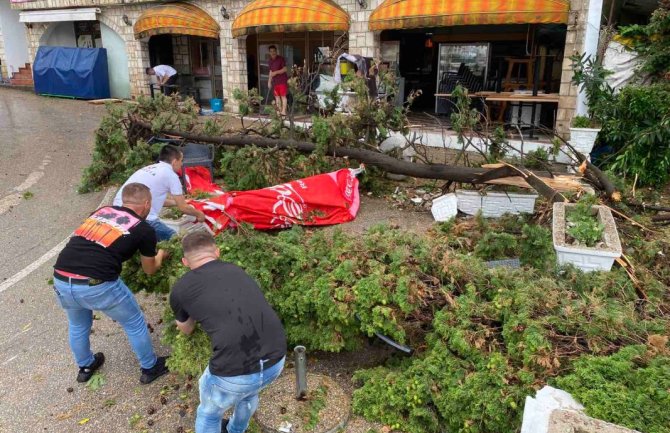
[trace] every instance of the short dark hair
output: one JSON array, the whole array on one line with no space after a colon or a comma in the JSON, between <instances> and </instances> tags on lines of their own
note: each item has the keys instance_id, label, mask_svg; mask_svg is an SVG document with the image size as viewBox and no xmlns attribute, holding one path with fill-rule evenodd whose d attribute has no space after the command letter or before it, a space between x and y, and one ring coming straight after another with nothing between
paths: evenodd
<instances>
[{"instance_id":1,"label":"short dark hair","mask_svg":"<svg viewBox=\"0 0 670 433\"><path fill-rule=\"evenodd\" d=\"M175 160L181 158L183 154L181 150L175 146L168 144L163 146L160 152L159 157L159 161L168 163L172 163Z\"/></svg>"},{"instance_id":2,"label":"short dark hair","mask_svg":"<svg viewBox=\"0 0 670 433\"><path fill-rule=\"evenodd\" d=\"M153 68L151 67L147 67L145 70L146 74L150 74L150 72L151 72Z\"/></svg>"},{"instance_id":3,"label":"short dark hair","mask_svg":"<svg viewBox=\"0 0 670 433\"><path fill-rule=\"evenodd\" d=\"M273 50L271 49L277 50L277 47L274 45L270 45L268 48L268 50Z\"/></svg>"},{"instance_id":4,"label":"short dark hair","mask_svg":"<svg viewBox=\"0 0 670 433\"><path fill-rule=\"evenodd\" d=\"M139 183L129 183L123 187L122 194L122 203L139 203L146 200L150 201L152 200L150 189L146 185Z\"/></svg>"},{"instance_id":5,"label":"short dark hair","mask_svg":"<svg viewBox=\"0 0 670 433\"><path fill-rule=\"evenodd\" d=\"M216 249L216 244L213 236L208 232L204 230L197 230L187 234L182 240L182 247L184 255L199 251L203 249L215 247Z\"/></svg>"}]
</instances>

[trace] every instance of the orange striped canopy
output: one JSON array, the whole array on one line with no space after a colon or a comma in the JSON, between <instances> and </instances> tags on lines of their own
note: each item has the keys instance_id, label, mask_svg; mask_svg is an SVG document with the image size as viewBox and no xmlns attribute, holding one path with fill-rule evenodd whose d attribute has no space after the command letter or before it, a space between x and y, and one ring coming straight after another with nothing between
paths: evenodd
<instances>
[{"instance_id":1,"label":"orange striped canopy","mask_svg":"<svg viewBox=\"0 0 670 433\"><path fill-rule=\"evenodd\" d=\"M464 25L512 24L529 24L568 23L569 0L386 0L372 12L369 22L369 27L371 31Z\"/></svg>"},{"instance_id":2,"label":"orange striped canopy","mask_svg":"<svg viewBox=\"0 0 670 433\"><path fill-rule=\"evenodd\" d=\"M254 0L241 11L233 22L232 33L234 37L238 37L252 34L268 32L328 31L348 31L350 23L350 16L343 9L332 0Z\"/></svg>"},{"instance_id":3,"label":"orange striped canopy","mask_svg":"<svg viewBox=\"0 0 670 433\"><path fill-rule=\"evenodd\" d=\"M134 25L135 38L144 38L156 35L165 34L177 34L199 36L214 38L219 38L219 34L220 28L217 22L208 14L203 10L193 5L184 3L168 3L148 9L140 15Z\"/></svg>"}]
</instances>

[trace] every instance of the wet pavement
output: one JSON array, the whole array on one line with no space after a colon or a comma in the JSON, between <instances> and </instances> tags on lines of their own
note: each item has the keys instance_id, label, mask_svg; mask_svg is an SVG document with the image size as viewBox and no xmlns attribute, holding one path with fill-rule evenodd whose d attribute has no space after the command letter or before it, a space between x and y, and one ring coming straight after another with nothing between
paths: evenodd
<instances>
[{"instance_id":1,"label":"wet pavement","mask_svg":"<svg viewBox=\"0 0 670 433\"><path fill-rule=\"evenodd\" d=\"M148 386L139 386L139 367L120 327L105 317L95 321L92 348L106 352L107 363L103 368L106 384L95 392L75 382L76 370L67 343L67 322L64 314L55 301L49 281L58 248L82 219L100 204L105 192L81 195L76 192L82 170L90 162L95 130L106 108L78 101L40 97L27 92L0 88L0 264L0 433L66 432L128 432L147 428L149 406L155 405L155 424L149 431L174 432L180 423L186 432L192 423L189 404L181 418L176 405L185 405L188 398L172 388L162 391L168 404L162 405L160 399L162 386L179 381L176 377L166 377ZM139 295L149 322L157 323L162 312L162 300ZM157 348L160 328L153 335ZM134 428L129 426L135 414Z\"/></svg>"}]
</instances>

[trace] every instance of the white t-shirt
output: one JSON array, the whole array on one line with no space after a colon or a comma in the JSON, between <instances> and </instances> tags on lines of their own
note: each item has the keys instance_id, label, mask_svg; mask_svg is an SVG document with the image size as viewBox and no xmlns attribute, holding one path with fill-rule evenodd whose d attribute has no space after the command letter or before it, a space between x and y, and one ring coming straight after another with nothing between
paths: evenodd
<instances>
[{"instance_id":1,"label":"white t-shirt","mask_svg":"<svg viewBox=\"0 0 670 433\"><path fill-rule=\"evenodd\" d=\"M167 65L158 65L153 67L154 73L155 71L156 76L161 78L165 76L170 77L171 77L177 73L177 71L173 68Z\"/></svg>"},{"instance_id":2,"label":"white t-shirt","mask_svg":"<svg viewBox=\"0 0 670 433\"><path fill-rule=\"evenodd\" d=\"M178 176L174 171L170 164L164 162L160 162L137 170L124 184L119 190L116 195L113 204L116 206L122 206L122 191L124 186L130 183L139 183L145 185L150 189L152 196L151 210L146 219L149 221L157 220L168 193L172 195L183 195L183 190Z\"/></svg>"}]
</instances>

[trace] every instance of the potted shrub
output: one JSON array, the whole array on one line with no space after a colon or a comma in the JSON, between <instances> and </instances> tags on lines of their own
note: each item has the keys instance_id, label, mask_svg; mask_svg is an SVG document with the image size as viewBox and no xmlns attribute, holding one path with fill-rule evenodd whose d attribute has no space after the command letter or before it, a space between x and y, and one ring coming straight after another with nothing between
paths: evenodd
<instances>
[{"instance_id":1,"label":"potted shrub","mask_svg":"<svg viewBox=\"0 0 670 433\"><path fill-rule=\"evenodd\" d=\"M573 72L572 83L576 85L584 92L587 102L588 115L578 115L572 120L570 131L570 144L587 157L592 150L607 110L613 95L613 88L607 83L606 78L613 73L603 67L600 63L589 56L577 54L571 57Z\"/></svg>"},{"instance_id":2,"label":"potted shrub","mask_svg":"<svg viewBox=\"0 0 670 433\"><path fill-rule=\"evenodd\" d=\"M598 135L601 129L600 127L596 127L589 117L581 115L579 115L573 118L570 129L570 144L578 151L586 156L589 155L593 148Z\"/></svg>"},{"instance_id":3,"label":"potted shrub","mask_svg":"<svg viewBox=\"0 0 670 433\"><path fill-rule=\"evenodd\" d=\"M609 271L615 259L621 256L622 250L614 219L610 210L604 206L594 205L596 197L587 195L574 204L561 202L553 204L553 215L552 230L554 248L557 254L557 260L559 264L571 264L585 272L601 270Z\"/></svg>"}]
</instances>

